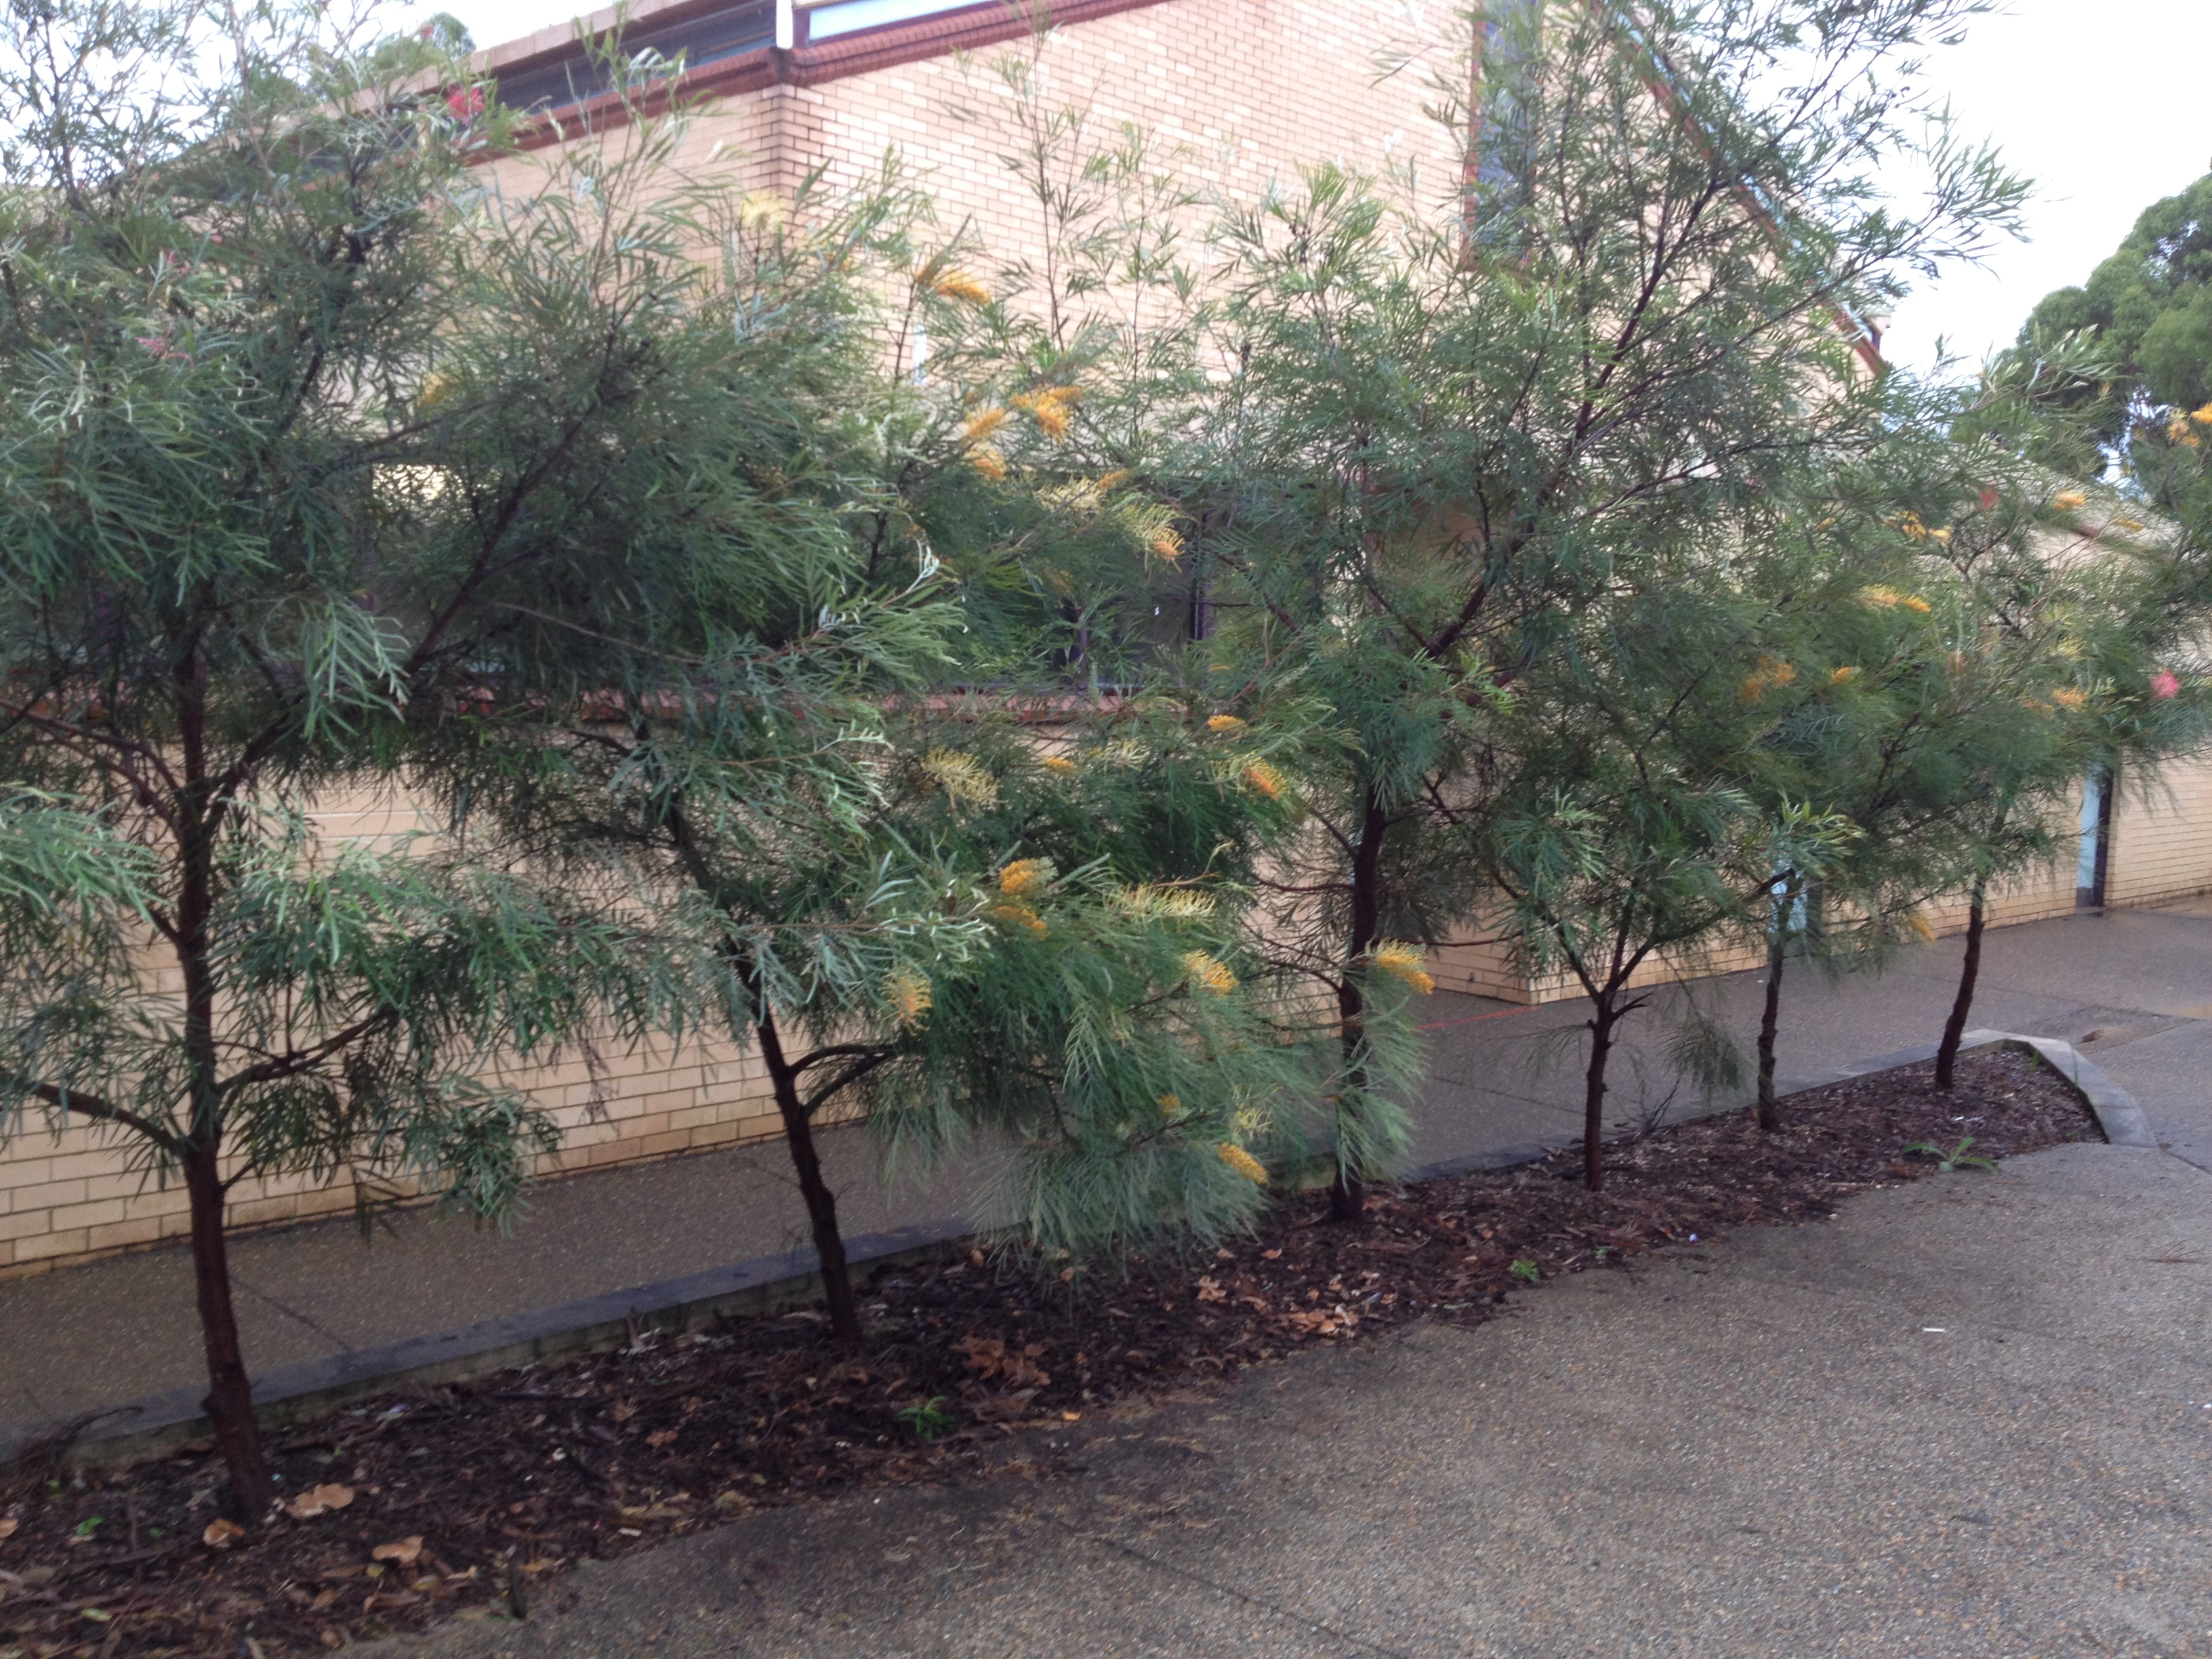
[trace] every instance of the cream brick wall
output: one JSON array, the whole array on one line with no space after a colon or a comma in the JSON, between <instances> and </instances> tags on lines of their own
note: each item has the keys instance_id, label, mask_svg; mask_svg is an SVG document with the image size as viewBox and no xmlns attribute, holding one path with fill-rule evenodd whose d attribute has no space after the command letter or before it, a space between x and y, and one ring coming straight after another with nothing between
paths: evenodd
<instances>
[{"instance_id":1,"label":"cream brick wall","mask_svg":"<svg viewBox=\"0 0 2212 1659\"><path fill-rule=\"evenodd\" d=\"M2170 765L2145 788L2138 788L2123 774L2107 866L2106 896L2109 903L2130 907L2158 904L2212 890L2212 757Z\"/></svg>"}]
</instances>

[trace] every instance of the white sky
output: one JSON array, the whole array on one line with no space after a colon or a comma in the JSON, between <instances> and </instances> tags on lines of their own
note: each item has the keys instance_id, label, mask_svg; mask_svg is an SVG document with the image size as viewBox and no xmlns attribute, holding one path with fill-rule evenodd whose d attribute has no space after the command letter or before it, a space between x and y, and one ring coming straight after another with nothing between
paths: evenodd
<instances>
[{"instance_id":1,"label":"white sky","mask_svg":"<svg viewBox=\"0 0 2212 1659\"><path fill-rule=\"evenodd\" d=\"M1892 361L1923 369L1933 362L1937 337L1972 361L2010 341L2034 303L2052 289L2079 283L2113 249L2142 209L2212 170L2212 100L2205 92L2212 64L2212 3L2196 0L2002 0L2001 14L1978 21L1963 46L1933 53L1927 67L1929 88L1948 96L1964 135L1994 139L2011 167L2038 182L2027 216L2029 240L1996 248L1984 268L1960 267L1902 303L1883 344ZM468 26L479 46L496 45L591 8L589 0L435 0L399 9L407 22L439 9L451 10Z\"/></svg>"},{"instance_id":2,"label":"white sky","mask_svg":"<svg viewBox=\"0 0 2212 1659\"><path fill-rule=\"evenodd\" d=\"M2207 100L2208 71L2212 71L2212 3L2189 0L2008 0L2002 15L1978 21L1963 46L1930 55L1927 84L1948 94L1962 134L1993 139L2012 169L2035 180L2039 190L2026 215L2030 240L1997 248L1983 269L1959 268L1901 304L1883 346L1892 361L1924 369L1933 360L1937 336L1972 361L2010 341L2037 301L2053 289L2080 283L2117 246L2142 210L2212 171L2212 100Z\"/></svg>"}]
</instances>

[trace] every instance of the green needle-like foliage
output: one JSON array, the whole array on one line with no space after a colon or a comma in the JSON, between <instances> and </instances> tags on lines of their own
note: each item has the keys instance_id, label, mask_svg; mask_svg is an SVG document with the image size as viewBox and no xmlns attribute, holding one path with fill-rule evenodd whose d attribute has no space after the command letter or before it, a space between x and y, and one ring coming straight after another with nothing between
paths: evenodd
<instances>
[{"instance_id":1,"label":"green needle-like foliage","mask_svg":"<svg viewBox=\"0 0 2212 1659\"><path fill-rule=\"evenodd\" d=\"M1751 636L1717 622L1741 608L1738 550L1753 544L1760 504L1883 441L1887 416L1853 319L1886 311L1907 274L1975 249L2010 221L2021 190L1985 154L1960 148L1908 90L1917 52L1973 9L1946 0L1790 0L1782 5L1492 7L1467 18L1466 52L1438 84L1439 112L1468 135L1464 171L1450 179L1360 179L1326 167L1224 225L1230 295L1212 321L1219 388L1189 421L1206 440L1185 451L1193 560L1207 573L1216 653L1233 686L1291 680L1335 705L1339 744L1305 775L1312 828L1281 873L1279 939L1333 982L1348 1054L1362 1042L1370 962L1381 939L1440 945L1480 933L1491 873L1538 852L1506 827L1534 823L1526 743L1550 751L1583 717L1547 702L1601 686L1621 720L1646 722L1555 779L1574 813L1658 813L1581 830L1558 847L1590 914L1589 881L1654 877L1631 853L1649 833L1669 885L1714 892L1644 939L1687 946L1692 911L1721 926L1738 874L1691 878L1691 863L1740 866L1739 808L1705 764L1657 765L1671 692L1711 684L1721 662L1669 659L1675 629L1731 662ZM1936 183L1923 206L1882 200L1874 176L1907 155L1926 162ZM1346 1153L1339 1212L1356 1216L1363 1160ZM1638 767L1656 767L1650 796L1626 787Z\"/></svg>"},{"instance_id":2,"label":"green needle-like foliage","mask_svg":"<svg viewBox=\"0 0 2212 1659\"><path fill-rule=\"evenodd\" d=\"M19 949L0 980L0 1126L14 1133L29 1115L99 1126L153 1178L186 1188L213 1422L243 1517L258 1520L271 1496L231 1304L223 1233L230 1193L252 1177L401 1179L486 1217L507 1214L551 1130L529 1103L489 1079L579 1031L665 1030L696 1006L696 957L640 933L599 895L559 892L415 826L381 781L410 739L465 708L482 665L567 582L627 558L640 590L721 524L665 447L719 396L733 331L691 278L700 226L679 198L614 238L580 169L556 206L502 197L469 166L497 141L501 118L409 90L423 54L360 48L319 12L66 4L11 11L0 24L0 94L10 106L0 188L0 755L11 789L0 847L0 909ZM347 806L392 812L392 835L350 846L320 835L316 814Z\"/></svg>"}]
</instances>

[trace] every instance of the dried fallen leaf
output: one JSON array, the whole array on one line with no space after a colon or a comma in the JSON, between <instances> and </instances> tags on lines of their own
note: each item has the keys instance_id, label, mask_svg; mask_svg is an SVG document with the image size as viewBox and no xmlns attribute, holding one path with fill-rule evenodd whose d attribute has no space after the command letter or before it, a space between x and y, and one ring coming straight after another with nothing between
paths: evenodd
<instances>
[{"instance_id":1,"label":"dried fallen leaf","mask_svg":"<svg viewBox=\"0 0 2212 1659\"><path fill-rule=\"evenodd\" d=\"M283 1505L286 1512L296 1519L312 1518L329 1511L346 1507L353 1502L356 1495L353 1489L340 1484L326 1483L316 1486Z\"/></svg>"},{"instance_id":2,"label":"dried fallen leaf","mask_svg":"<svg viewBox=\"0 0 2212 1659\"><path fill-rule=\"evenodd\" d=\"M14 1517L0 1518L0 1540L3 1540L12 1535L19 1529L20 1521Z\"/></svg>"},{"instance_id":3,"label":"dried fallen leaf","mask_svg":"<svg viewBox=\"0 0 2212 1659\"><path fill-rule=\"evenodd\" d=\"M669 1429L653 1432L647 1436L647 1443L653 1448L660 1449L674 1443L678 1437L678 1431Z\"/></svg>"},{"instance_id":4,"label":"dried fallen leaf","mask_svg":"<svg viewBox=\"0 0 2212 1659\"><path fill-rule=\"evenodd\" d=\"M1228 1294L1211 1276L1201 1276L1198 1281L1197 1297L1201 1303L1219 1303L1226 1301Z\"/></svg>"},{"instance_id":5,"label":"dried fallen leaf","mask_svg":"<svg viewBox=\"0 0 2212 1659\"><path fill-rule=\"evenodd\" d=\"M205 1528L203 1533L203 1542L211 1548L226 1549L234 1540L245 1535L245 1528L237 1522L223 1518L218 1518Z\"/></svg>"},{"instance_id":6,"label":"dried fallen leaf","mask_svg":"<svg viewBox=\"0 0 2212 1659\"><path fill-rule=\"evenodd\" d=\"M403 1540L379 1545L373 1548L371 1553L373 1560L392 1562L402 1566L413 1565L422 1554L423 1541L422 1535L411 1535Z\"/></svg>"},{"instance_id":7,"label":"dried fallen leaf","mask_svg":"<svg viewBox=\"0 0 2212 1659\"><path fill-rule=\"evenodd\" d=\"M617 1422L624 1422L637 1414L638 1407L633 1403L627 1401L617 1401L610 1409L610 1415Z\"/></svg>"},{"instance_id":8,"label":"dried fallen leaf","mask_svg":"<svg viewBox=\"0 0 2212 1659\"><path fill-rule=\"evenodd\" d=\"M1282 1250L1279 1248L1266 1250L1261 1253L1263 1260L1273 1261L1279 1260L1282 1255Z\"/></svg>"}]
</instances>

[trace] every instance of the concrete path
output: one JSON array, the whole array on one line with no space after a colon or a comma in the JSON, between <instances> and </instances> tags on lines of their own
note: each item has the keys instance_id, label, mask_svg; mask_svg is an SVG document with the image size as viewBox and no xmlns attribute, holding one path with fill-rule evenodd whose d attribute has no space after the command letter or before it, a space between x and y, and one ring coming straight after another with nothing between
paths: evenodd
<instances>
[{"instance_id":1,"label":"concrete path","mask_svg":"<svg viewBox=\"0 0 2212 1659\"><path fill-rule=\"evenodd\" d=\"M766 1514L612 1565L586 1564L526 1624L478 1622L374 1650L422 1659L601 1659L610 1655L820 1659L1048 1659L1048 1655L1259 1659L1387 1656L1938 1659L2212 1654L2212 1176L2168 1152L2081 1145L1860 1198L1829 1224L1753 1231L1637 1272L1583 1275L1522 1296L1513 1314L1472 1330L1419 1326L1400 1340L1251 1371L1225 1398L1071 1429L1072 1479L1002 1479Z\"/></svg>"},{"instance_id":2,"label":"concrete path","mask_svg":"<svg viewBox=\"0 0 2212 1659\"><path fill-rule=\"evenodd\" d=\"M234 1247L248 1361L257 1370L443 1330L786 1250L805 1242L803 1216L780 1143L581 1177L538 1188L532 1212L508 1237L408 1213L368 1247L342 1221L242 1238ZM2138 1098L2175 1152L2212 1166L2212 913L2116 912L2004 929L1990 934L1975 1023L2077 1041ZM0 1422L69 1415L202 1380L188 1262L180 1249L165 1249L0 1285ZM1528 1010L1442 994L1434 999L1435 1080L1419 1112L1418 1161L1442 1161L1536 1140L1559 1144L1579 1134L1576 1004ZM1808 1071L1934 1038L1948 1006L1960 946L1949 939L1912 953L1881 978L1831 986L1801 970L1786 983L1782 1071ZM886 1188L860 1135L825 1137L848 1230L856 1235L962 1212L975 1198L975 1182ZM1670 1088L1657 1060L1665 1010L1654 1009L1632 1040L1641 1046L1620 1072L1615 1115L1625 1121ZM1668 994L1704 997L1748 1041L1761 991L1758 975L1736 975Z\"/></svg>"}]
</instances>

